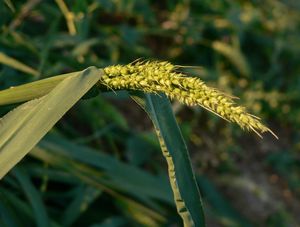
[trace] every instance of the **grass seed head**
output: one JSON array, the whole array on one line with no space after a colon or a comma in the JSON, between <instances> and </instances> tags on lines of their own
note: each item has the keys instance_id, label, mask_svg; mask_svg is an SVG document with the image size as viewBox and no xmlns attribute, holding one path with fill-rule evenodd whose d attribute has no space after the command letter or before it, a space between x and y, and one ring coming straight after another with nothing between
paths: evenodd
<instances>
[{"instance_id":1,"label":"grass seed head","mask_svg":"<svg viewBox=\"0 0 300 227\"><path fill-rule=\"evenodd\" d=\"M155 93L164 92L169 98L179 100L180 102L190 106L198 105L228 121L236 123L243 129L251 130L261 137L261 133L269 132L277 138L277 137L269 128L262 124L259 118L248 113L244 107L236 105L231 96L225 94L212 87L207 86L203 81L198 78L193 77L189 77L182 73L176 71L179 67L165 61L137 61L127 65L115 65L104 68L105 75L101 79L99 83L106 86L111 89L119 89L140 90L146 92Z\"/></svg>"}]
</instances>

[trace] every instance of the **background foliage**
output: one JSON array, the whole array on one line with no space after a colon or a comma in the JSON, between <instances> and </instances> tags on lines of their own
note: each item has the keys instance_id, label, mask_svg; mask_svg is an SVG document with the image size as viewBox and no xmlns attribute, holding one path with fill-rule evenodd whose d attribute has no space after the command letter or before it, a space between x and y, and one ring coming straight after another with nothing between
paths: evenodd
<instances>
[{"instance_id":1,"label":"background foliage","mask_svg":"<svg viewBox=\"0 0 300 227\"><path fill-rule=\"evenodd\" d=\"M240 102L246 105L251 112L263 118L279 137L279 142L267 135L262 141L253 134L246 133L199 108L188 108L173 101L173 107L189 147L201 192L204 198L208 226L300 226L300 135L298 130L300 123L299 111L300 69L300 3L291 0L241 1L194 0L168 1L133 0L45 1L36 0L20 1L5 0L0 2L0 83L1 89L58 74L81 70L92 65L99 67L121 63L127 64L137 58L170 60L173 64L202 66L195 68L186 68L187 73L198 75L212 85L241 98ZM152 125L146 115L129 97L128 92L110 92L80 102L62 119L45 139L9 174L0 182L0 226L40 225L47 222L49 226L180 226L181 221L176 212L166 175L167 171ZM0 108L1 116L15 106L5 106Z\"/></svg>"}]
</instances>

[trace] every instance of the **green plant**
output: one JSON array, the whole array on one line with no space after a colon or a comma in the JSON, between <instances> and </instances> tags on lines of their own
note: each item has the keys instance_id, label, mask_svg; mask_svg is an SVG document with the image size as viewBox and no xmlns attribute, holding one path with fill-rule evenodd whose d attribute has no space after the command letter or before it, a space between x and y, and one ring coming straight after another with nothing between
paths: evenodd
<instances>
[{"instance_id":1,"label":"green plant","mask_svg":"<svg viewBox=\"0 0 300 227\"><path fill-rule=\"evenodd\" d=\"M237 106L231 97L213 88L207 86L198 78L187 76L180 71L181 66L175 66L168 62L154 61L136 61L130 64L110 66L103 69L92 67L82 71L53 77L4 90L0 92L0 105L9 104L28 101L3 117L0 132L0 174L1 178L27 154L68 110L80 99L94 87L102 91L123 89L140 92L132 92L131 96L148 114L154 124L163 154L168 164L169 178L173 192L177 210L183 220L184 226L204 226L204 217L202 204L198 188L190 162L186 146L171 109L169 101L165 98L164 94L172 99L176 99L188 105L199 105L228 121L236 123L244 129L252 130L258 135L265 132L269 132L276 136L270 129L260 122L259 118L247 113L244 107ZM144 93L153 93L157 95L150 95Z\"/></svg>"}]
</instances>

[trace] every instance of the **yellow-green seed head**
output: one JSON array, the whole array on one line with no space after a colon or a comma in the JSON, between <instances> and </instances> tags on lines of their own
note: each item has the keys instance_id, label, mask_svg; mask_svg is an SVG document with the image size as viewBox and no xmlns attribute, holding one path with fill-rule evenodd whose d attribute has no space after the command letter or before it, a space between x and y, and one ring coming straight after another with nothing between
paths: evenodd
<instances>
[{"instance_id":1,"label":"yellow-green seed head","mask_svg":"<svg viewBox=\"0 0 300 227\"><path fill-rule=\"evenodd\" d=\"M105 75L100 79L100 84L106 86L111 89L123 89L140 90L146 92L157 93L162 92L166 94L169 98L178 100L182 103L192 106L198 105L214 113L224 119L231 122L237 123L241 128L253 131L260 136L261 133L268 132L272 133L277 139L277 137L271 130L261 123L260 119L246 112L245 107L237 106L230 96L223 93L214 88L207 86L203 81L198 78L193 77L189 77L182 73L175 71L179 68L166 61L139 61L134 63L126 65L117 65L104 68Z\"/></svg>"}]
</instances>

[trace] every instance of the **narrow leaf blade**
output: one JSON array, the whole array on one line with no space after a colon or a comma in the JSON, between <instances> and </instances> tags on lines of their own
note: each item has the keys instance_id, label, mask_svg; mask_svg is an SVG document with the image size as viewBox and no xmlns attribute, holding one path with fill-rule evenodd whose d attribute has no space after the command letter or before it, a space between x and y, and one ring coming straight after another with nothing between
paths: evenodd
<instances>
[{"instance_id":1,"label":"narrow leaf blade","mask_svg":"<svg viewBox=\"0 0 300 227\"><path fill-rule=\"evenodd\" d=\"M7 55L2 52L0 52L0 63L7 65L20 71L30 74L34 76L38 76L39 72L36 70L13 58Z\"/></svg>"},{"instance_id":2,"label":"narrow leaf blade","mask_svg":"<svg viewBox=\"0 0 300 227\"><path fill-rule=\"evenodd\" d=\"M42 200L41 196L39 192L31 182L28 176L24 170L22 169L17 169L17 168L13 170L13 173L18 181L19 181L20 185L24 191L27 197L27 198L30 202L31 206L33 210L35 222L36 222L37 226L42 227L50 227L50 221L47 212L46 208Z\"/></svg>"},{"instance_id":3,"label":"narrow leaf blade","mask_svg":"<svg viewBox=\"0 0 300 227\"><path fill-rule=\"evenodd\" d=\"M163 152L170 152L166 156L170 156L171 162L170 164L168 160L168 164L174 165L169 167L169 173L171 173L170 168L175 170L175 177L176 183L172 187L175 198L177 193L176 190L179 189L179 196L183 201L186 209L192 219L194 226L205 226L204 214L202 202L198 187L192 168L187 148L176 121L169 101L165 95L158 96L149 94L143 95L139 94L137 99L134 98L146 111L152 120L154 125L157 130L158 137L162 139L161 144ZM188 220L184 220L185 224L191 222ZM176 200L177 206L182 206L182 202L180 205ZM140 98L144 96L145 103ZM174 180L172 175L169 180ZM184 207L180 207L181 211Z\"/></svg>"}]
</instances>

